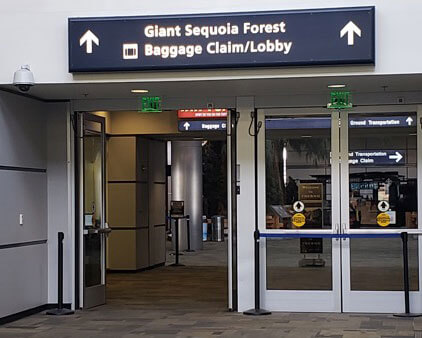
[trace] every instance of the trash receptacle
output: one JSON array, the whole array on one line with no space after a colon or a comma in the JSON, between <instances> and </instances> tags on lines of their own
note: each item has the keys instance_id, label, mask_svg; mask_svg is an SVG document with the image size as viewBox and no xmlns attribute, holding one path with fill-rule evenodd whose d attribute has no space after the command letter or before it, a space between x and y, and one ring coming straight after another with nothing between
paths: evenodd
<instances>
[{"instance_id":1,"label":"trash receptacle","mask_svg":"<svg viewBox=\"0 0 422 338\"><path fill-rule=\"evenodd\" d=\"M224 241L224 216L213 216L212 219L212 241L216 241L219 242Z\"/></svg>"},{"instance_id":2,"label":"trash receptacle","mask_svg":"<svg viewBox=\"0 0 422 338\"><path fill-rule=\"evenodd\" d=\"M201 240L206 241L208 240L208 228L207 217L205 215L202 217L203 231L203 239Z\"/></svg>"}]
</instances>

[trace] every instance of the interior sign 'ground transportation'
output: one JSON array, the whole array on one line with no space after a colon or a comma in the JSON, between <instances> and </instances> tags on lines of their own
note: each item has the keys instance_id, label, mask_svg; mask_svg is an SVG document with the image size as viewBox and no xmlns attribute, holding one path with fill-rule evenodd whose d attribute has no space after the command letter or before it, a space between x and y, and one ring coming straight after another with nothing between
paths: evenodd
<instances>
[{"instance_id":1,"label":"interior sign 'ground transportation'","mask_svg":"<svg viewBox=\"0 0 422 338\"><path fill-rule=\"evenodd\" d=\"M210 14L157 16L83 18L69 18L68 26L69 50L69 72L124 71L163 69L279 66L358 64L375 64L375 7L354 7L345 8Z\"/></svg>"},{"instance_id":2,"label":"interior sign 'ground transportation'","mask_svg":"<svg viewBox=\"0 0 422 338\"><path fill-rule=\"evenodd\" d=\"M369 150L355 150L349 152L349 165L392 165L396 164L400 165L405 164L405 158L404 156L405 152L401 150L375 150L377 151Z\"/></svg>"},{"instance_id":3,"label":"interior sign 'ground transportation'","mask_svg":"<svg viewBox=\"0 0 422 338\"><path fill-rule=\"evenodd\" d=\"M349 128L367 128L404 127L411 127L416 126L416 115L405 115L403 116L383 116L375 117L377 116L369 117L349 117Z\"/></svg>"}]
</instances>

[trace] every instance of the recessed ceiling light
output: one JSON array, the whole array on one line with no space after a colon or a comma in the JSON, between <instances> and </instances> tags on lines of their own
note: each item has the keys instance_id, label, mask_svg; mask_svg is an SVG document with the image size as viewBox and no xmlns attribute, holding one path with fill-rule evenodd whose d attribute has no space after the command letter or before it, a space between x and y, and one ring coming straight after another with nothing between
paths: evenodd
<instances>
[{"instance_id":1,"label":"recessed ceiling light","mask_svg":"<svg viewBox=\"0 0 422 338\"><path fill-rule=\"evenodd\" d=\"M327 88L343 88L347 86L344 84L332 84L327 86L329 87Z\"/></svg>"},{"instance_id":2,"label":"recessed ceiling light","mask_svg":"<svg viewBox=\"0 0 422 338\"><path fill-rule=\"evenodd\" d=\"M145 89L132 89L131 92L134 93L148 93L149 91Z\"/></svg>"}]
</instances>

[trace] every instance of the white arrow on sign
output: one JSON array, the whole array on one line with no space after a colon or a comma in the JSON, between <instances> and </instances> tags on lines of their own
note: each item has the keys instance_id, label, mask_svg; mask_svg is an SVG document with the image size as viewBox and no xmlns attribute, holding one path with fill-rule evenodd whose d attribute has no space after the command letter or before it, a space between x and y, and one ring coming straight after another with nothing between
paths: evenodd
<instances>
[{"instance_id":1,"label":"white arrow on sign","mask_svg":"<svg viewBox=\"0 0 422 338\"><path fill-rule=\"evenodd\" d=\"M183 126L187 132L188 129L189 131L190 124L187 122L186 121L183 125Z\"/></svg>"},{"instance_id":2,"label":"white arrow on sign","mask_svg":"<svg viewBox=\"0 0 422 338\"><path fill-rule=\"evenodd\" d=\"M296 201L295 203L294 201L293 207L294 211L298 212L302 212L304 210L305 206L303 202L301 201Z\"/></svg>"},{"instance_id":3,"label":"white arrow on sign","mask_svg":"<svg viewBox=\"0 0 422 338\"><path fill-rule=\"evenodd\" d=\"M347 34L348 41L348 45L350 46L354 45L354 34L359 35L357 36L361 37L361 30L353 21L349 21L343 28L340 32L340 38L342 38Z\"/></svg>"},{"instance_id":4,"label":"white arrow on sign","mask_svg":"<svg viewBox=\"0 0 422 338\"><path fill-rule=\"evenodd\" d=\"M395 154L396 155L389 155L389 159L392 159L396 161L396 163L400 161L403 157L404 156L400 155L402 154L396 151Z\"/></svg>"},{"instance_id":5,"label":"white arrow on sign","mask_svg":"<svg viewBox=\"0 0 422 338\"><path fill-rule=\"evenodd\" d=\"M410 127L411 123L412 125L413 120L410 116L406 119L406 121Z\"/></svg>"},{"instance_id":6,"label":"white arrow on sign","mask_svg":"<svg viewBox=\"0 0 422 338\"><path fill-rule=\"evenodd\" d=\"M81 47L84 44L86 44L86 52L87 54L91 54L92 52L93 43L99 46L99 39L91 30L87 30L82 36L79 42Z\"/></svg>"}]
</instances>

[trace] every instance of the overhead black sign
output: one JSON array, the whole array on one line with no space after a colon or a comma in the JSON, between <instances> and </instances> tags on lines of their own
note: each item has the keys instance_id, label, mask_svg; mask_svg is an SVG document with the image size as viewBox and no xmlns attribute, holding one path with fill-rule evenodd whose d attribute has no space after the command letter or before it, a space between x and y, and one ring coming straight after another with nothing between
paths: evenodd
<instances>
[{"instance_id":1,"label":"overhead black sign","mask_svg":"<svg viewBox=\"0 0 422 338\"><path fill-rule=\"evenodd\" d=\"M225 120L179 120L178 123L178 130L183 132L192 131L222 131L226 130L227 121Z\"/></svg>"},{"instance_id":2,"label":"overhead black sign","mask_svg":"<svg viewBox=\"0 0 422 338\"><path fill-rule=\"evenodd\" d=\"M199 15L92 18L69 18L69 72L123 71L166 69L242 67L304 65L365 64L374 64L375 57L374 7L343 8L264 12L230 13Z\"/></svg>"},{"instance_id":3,"label":"overhead black sign","mask_svg":"<svg viewBox=\"0 0 422 338\"><path fill-rule=\"evenodd\" d=\"M327 129L331 128L331 117L313 117L311 118L269 118L265 120L265 127L267 130L274 129Z\"/></svg>"},{"instance_id":4,"label":"overhead black sign","mask_svg":"<svg viewBox=\"0 0 422 338\"><path fill-rule=\"evenodd\" d=\"M355 150L349 152L349 165L392 165L396 164L398 165L402 165L406 163L405 158L405 152L401 150Z\"/></svg>"},{"instance_id":5,"label":"overhead black sign","mask_svg":"<svg viewBox=\"0 0 422 338\"><path fill-rule=\"evenodd\" d=\"M388 127L386 128L393 127L412 127L416 126L416 115L406 115L404 116L383 116L375 117L377 116L359 117L349 117L349 128L380 128Z\"/></svg>"}]
</instances>

